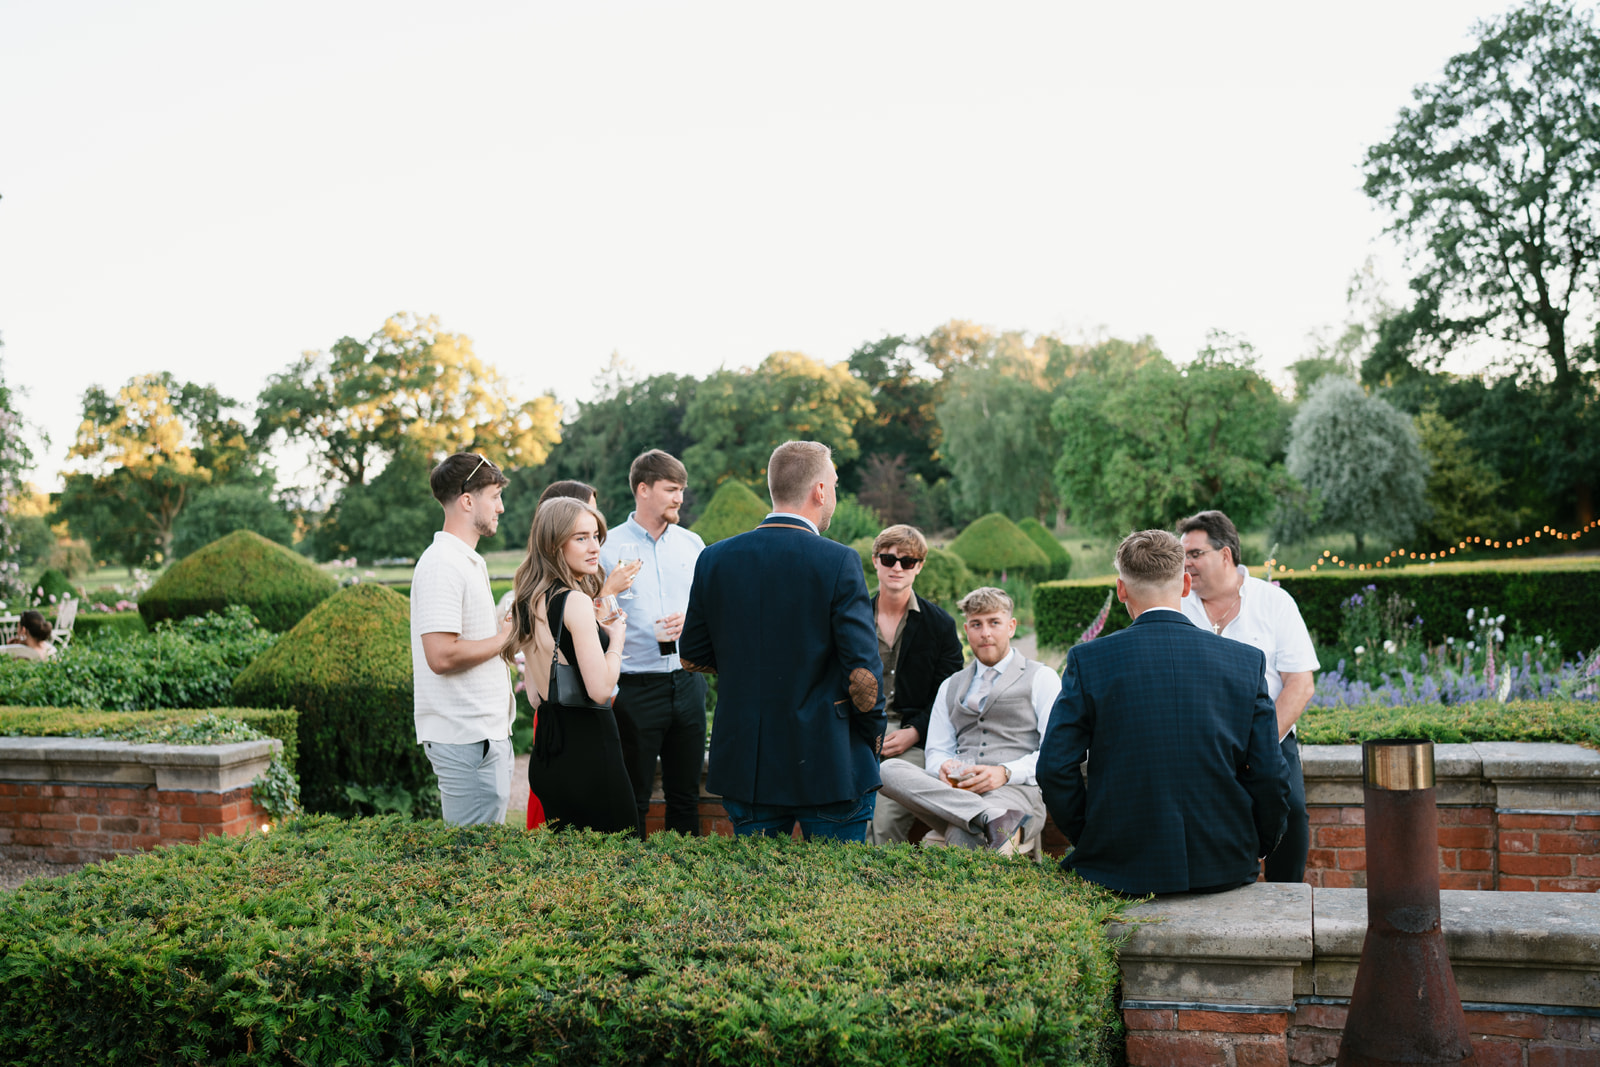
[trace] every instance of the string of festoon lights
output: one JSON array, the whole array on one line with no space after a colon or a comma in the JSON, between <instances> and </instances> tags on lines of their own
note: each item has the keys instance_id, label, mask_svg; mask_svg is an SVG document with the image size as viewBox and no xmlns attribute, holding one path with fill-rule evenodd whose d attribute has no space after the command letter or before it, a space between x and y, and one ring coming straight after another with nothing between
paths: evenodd
<instances>
[{"instance_id":1,"label":"string of festoon lights","mask_svg":"<svg viewBox=\"0 0 1600 1067\"><path fill-rule=\"evenodd\" d=\"M1570 533L1559 531L1548 525L1529 535L1512 539L1498 540L1476 535L1462 539L1455 546L1435 551L1422 552L1394 549L1380 560L1370 563L1356 563L1346 560L1326 549L1308 569L1309 573L1337 568L1355 572L1375 571L1390 565L1399 566L1444 560L1457 554L1475 550L1504 550L1523 547L1547 538L1553 541L1575 541L1600 526L1600 520L1595 520ZM1268 574L1295 574L1297 569L1280 564L1276 559L1268 559L1263 566Z\"/></svg>"}]
</instances>

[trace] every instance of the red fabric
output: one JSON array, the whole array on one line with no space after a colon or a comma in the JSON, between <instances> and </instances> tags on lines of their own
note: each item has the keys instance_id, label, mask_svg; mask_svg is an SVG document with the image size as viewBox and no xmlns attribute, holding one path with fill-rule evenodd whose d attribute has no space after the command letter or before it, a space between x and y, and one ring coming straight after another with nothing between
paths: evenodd
<instances>
[{"instance_id":1,"label":"red fabric","mask_svg":"<svg viewBox=\"0 0 1600 1067\"><path fill-rule=\"evenodd\" d=\"M531 830L545 823L546 818L542 803L530 790L527 813L527 829ZM537 729L537 709L534 709L533 722L535 733Z\"/></svg>"}]
</instances>

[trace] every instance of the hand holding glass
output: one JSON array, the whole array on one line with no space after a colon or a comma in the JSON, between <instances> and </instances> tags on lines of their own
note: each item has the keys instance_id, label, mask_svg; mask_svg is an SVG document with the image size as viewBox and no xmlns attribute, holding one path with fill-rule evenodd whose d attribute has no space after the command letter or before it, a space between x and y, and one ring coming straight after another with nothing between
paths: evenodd
<instances>
[{"instance_id":1,"label":"hand holding glass","mask_svg":"<svg viewBox=\"0 0 1600 1067\"><path fill-rule=\"evenodd\" d=\"M619 546L618 553L618 568L631 566L636 570L642 566L642 553L637 543L631 542ZM618 595L619 599L634 599L637 595L632 591L631 582L628 588Z\"/></svg>"}]
</instances>

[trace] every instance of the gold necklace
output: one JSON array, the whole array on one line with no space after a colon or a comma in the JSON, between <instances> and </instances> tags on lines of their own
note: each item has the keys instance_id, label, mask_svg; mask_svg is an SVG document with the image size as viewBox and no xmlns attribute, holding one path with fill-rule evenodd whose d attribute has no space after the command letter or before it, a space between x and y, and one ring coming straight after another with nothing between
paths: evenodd
<instances>
[{"instance_id":1,"label":"gold necklace","mask_svg":"<svg viewBox=\"0 0 1600 1067\"><path fill-rule=\"evenodd\" d=\"M1236 594L1235 604L1224 614L1221 620L1212 623L1212 627L1214 634L1219 635L1232 616L1242 605L1242 588Z\"/></svg>"}]
</instances>

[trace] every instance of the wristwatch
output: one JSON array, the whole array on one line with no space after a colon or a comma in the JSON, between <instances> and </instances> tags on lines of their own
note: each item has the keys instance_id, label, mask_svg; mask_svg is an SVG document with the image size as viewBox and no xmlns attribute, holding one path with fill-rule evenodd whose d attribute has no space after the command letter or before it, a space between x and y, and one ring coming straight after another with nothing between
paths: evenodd
<instances>
[{"instance_id":1,"label":"wristwatch","mask_svg":"<svg viewBox=\"0 0 1600 1067\"><path fill-rule=\"evenodd\" d=\"M1007 765L1000 765L1005 774L1005 783L1009 783L1012 777L1012 771Z\"/></svg>"}]
</instances>

